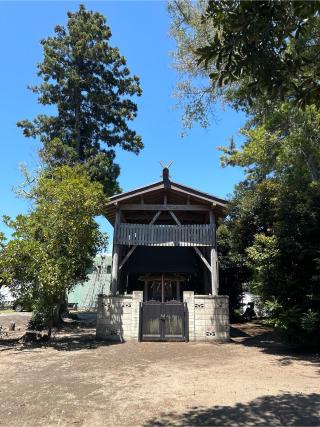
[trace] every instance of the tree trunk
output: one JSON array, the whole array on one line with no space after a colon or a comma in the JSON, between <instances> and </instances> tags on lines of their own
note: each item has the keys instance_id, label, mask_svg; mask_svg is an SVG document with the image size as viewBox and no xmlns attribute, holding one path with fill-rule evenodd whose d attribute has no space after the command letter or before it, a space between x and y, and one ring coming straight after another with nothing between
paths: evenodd
<instances>
[{"instance_id":1,"label":"tree trunk","mask_svg":"<svg viewBox=\"0 0 320 427\"><path fill-rule=\"evenodd\" d=\"M61 324L61 319L60 314L61 308L61 304L59 303L53 308L52 315L52 326L55 327L59 327Z\"/></svg>"},{"instance_id":2,"label":"tree trunk","mask_svg":"<svg viewBox=\"0 0 320 427\"><path fill-rule=\"evenodd\" d=\"M317 163L314 157L315 156L310 155L308 156L307 157L307 162L309 170L310 175L312 180L317 181L318 181L320 177L319 170L317 166Z\"/></svg>"},{"instance_id":3,"label":"tree trunk","mask_svg":"<svg viewBox=\"0 0 320 427\"><path fill-rule=\"evenodd\" d=\"M52 332L53 322L52 317L50 320L49 318L48 327L48 338L51 338Z\"/></svg>"},{"instance_id":4,"label":"tree trunk","mask_svg":"<svg viewBox=\"0 0 320 427\"><path fill-rule=\"evenodd\" d=\"M81 111L80 102L81 104L81 96L79 88L76 88L75 93L75 129L76 143L76 147L77 153L80 160L82 157L81 136L81 128L80 130L81 125L81 121L80 117Z\"/></svg>"},{"instance_id":5,"label":"tree trunk","mask_svg":"<svg viewBox=\"0 0 320 427\"><path fill-rule=\"evenodd\" d=\"M60 327L62 322L62 314L66 311L67 307L66 301L65 298L63 298L57 303L53 309L52 314L52 326L55 327Z\"/></svg>"},{"instance_id":6,"label":"tree trunk","mask_svg":"<svg viewBox=\"0 0 320 427\"><path fill-rule=\"evenodd\" d=\"M78 56L76 59L76 69L79 80L74 90L74 103L75 125L75 131L76 147L77 153L79 157L79 160L83 160L83 153L81 137L81 85L80 80L82 64L81 60Z\"/></svg>"}]
</instances>

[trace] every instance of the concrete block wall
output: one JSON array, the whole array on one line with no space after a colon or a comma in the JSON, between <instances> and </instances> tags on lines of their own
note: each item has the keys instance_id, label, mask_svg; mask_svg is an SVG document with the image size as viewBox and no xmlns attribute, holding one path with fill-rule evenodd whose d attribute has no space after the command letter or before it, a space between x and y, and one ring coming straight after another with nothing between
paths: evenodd
<instances>
[{"instance_id":1,"label":"concrete block wall","mask_svg":"<svg viewBox=\"0 0 320 427\"><path fill-rule=\"evenodd\" d=\"M230 340L229 306L228 296L194 295L193 291L185 291L183 295L184 300L187 304L188 309L189 341L213 341L226 342Z\"/></svg>"},{"instance_id":2,"label":"concrete block wall","mask_svg":"<svg viewBox=\"0 0 320 427\"><path fill-rule=\"evenodd\" d=\"M111 296L101 295L98 296L98 305L97 320L96 335L97 339L123 341L134 340L138 340L139 336L139 326L140 304L143 300L143 292L139 291L134 291L132 295Z\"/></svg>"},{"instance_id":3,"label":"concrete block wall","mask_svg":"<svg viewBox=\"0 0 320 427\"><path fill-rule=\"evenodd\" d=\"M188 327L188 331L189 341L226 342L230 340L229 311L228 296L194 295L194 291L184 291L183 296L184 303L187 303ZM143 300L143 291L134 291L132 295L107 296L99 295L98 300L98 307L96 335L97 339L126 341L131 340L138 341L139 337L140 315L140 304Z\"/></svg>"}]
</instances>

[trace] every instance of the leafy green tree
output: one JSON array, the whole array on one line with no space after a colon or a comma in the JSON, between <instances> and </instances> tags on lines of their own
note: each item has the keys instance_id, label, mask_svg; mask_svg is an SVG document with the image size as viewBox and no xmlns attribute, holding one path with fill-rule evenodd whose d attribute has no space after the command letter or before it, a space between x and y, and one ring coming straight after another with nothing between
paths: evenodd
<instances>
[{"instance_id":1,"label":"leafy green tree","mask_svg":"<svg viewBox=\"0 0 320 427\"><path fill-rule=\"evenodd\" d=\"M240 308L242 295L243 295L243 284L247 282L251 277L250 271L246 261L246 254L239 251L233 237L231 228L229 222L223 222L217 229L217 245L219 261L219 290L220 294L229 296L230 319L236 322L242 319L240 317L241 312Z\"/></svg>"},{"instance_id":2,"label":"leafy green tree","mask_svg":"<svg viewBox=\"0 0 320 427\"><path fill-rule=\"evenodd\" d=\"M284 103L280 108L259 119L259 125L253 122L245 127L243 133L246 139L244 145L238 150L234 145L224 150L223 160L225 165L237 165L245 168L246 179L237 186L229 211L227 222L234 250L245 258L245 263L252 271L251 288L254 293L260 295L265 305L269 310L272 323L288 338L296 344L311 345L320 345L319 333L320 319L320 273L319 269L320 253L320 184L318 171L320 166L320 114L315 106L308 106L305 111Z\"/></svg>"},{"instance_id":3,"label":"leafy green tree","mask_svg":"<svg viewBox=\"0 0 320 427\"><path fill-rule=\"evenodd\" d=\"M0 275L0 281L7 284L16 296L27 296L32 298L34 302L34 322L49 325L50 332L53 324L57 324L59 320L59 311L65 300L65 295L73 286L86 279L87 269L92 266L93 259L97 252L105 247L106 237L99 231L99 227L94 217L101 214L106 198L101 184L92 182L84 167L79 165L71 167L65 165L40 173L27 194L33 202L32 210L27 215L18 215L16 219L5 218L5 222L13 231L12 239L6 244L2 245L0 261L1 268Z\"/></svg>"},{"instance_id":4,"label":"leafy green tree","mask_svg":"<svg viewBox=\"0 0 320 427\"><path fill-rule=\"evenodd\" d=\"M0 272L2 272L4 271L3 264L3 255L5 244L6 239L4 233L0 232ZM5 280L4 275L3 277L0 273L0 289L6 283Z\"/></svg>"},{"instance_id":5,"label":"leafy green tree","mask_svg":"<svg viewBox=\"0 0 320 427\"><path fill-rule=\"evenodd\" d=\"M287 100L293 98L299 106L313 103L319 106L319 79L320 71L318 58L320 53L319 42L320 30L319 23L320 1L279 1L275 0L255 1L224 0L220 1L209 0L206 10L202 16L203 20L212 22L213 32L211 39L206 45L197 49L198 61L207 67L209 63L214 63L214 68L209 74L214 86L222 87L226 85L242 83L246 79L247 97L254 99L258 96L267 95L273 99Z\"/></svg>"},{"instance_id":6,"label":"leafy green tree","mask_svg":"<svg viewBox=\"0 0 320 427\"><path fill-rule=\"evenodd\" d=\"M171 0L168 4L168 10L171 17L170 34L176 44L176 48L172 53L174 67L177 71L179 80L176 87L175 94L178 105L183 111L183 129L190 129L194 122L199 122L201 126L205 127L209 126L210 120L214 114L215 104L222 94L223 89L217 88L213 88L209 75L212 67L212 63L208 64L207 68L198 64L198 57L196 53L198 49L207 45L212 39L213 30L211 22L203 20L201 16L205 13L207 2L204 0L200 0L196 2L192 2L192 0Z\"/></svg>"},{"instance_id":7,"label":"leafy green tree","mask_svg":"<svg viewBox=\"0 0 320 427\"><path fill-rule=\"evenodd\" d=\"M198 122L203 126L208 126L215 114L215 106L218 101L244 111L250 116L272 111L275 102L280 103L284 101L293 102L298 106L304 107L309 104L314 104L319 108L319 51L320 19L319 15L320 5L319 1L308 2L304 1L243 1L233 0L211 1L171 0L169 4L169 12L171 16L171 25L170 32L176 43L176 48L173 53L174 63L180 78L176 92L178 102L184 110L183 123L185 128L190 128L193 122Z\"/></svg>"},{"instance_id":8,"label":"leafy green tree","mask_svg":"<svg viewBox=\"0 0 320 427\"><path fill-rule=\"evenodd\" d=\"M110 195L120 190L117 182L119 167L115 162L115 146L138 154L143 147L141 139L127 124L137 116L137 106L131 98L142 95L138 77L131 75L124 58L117 48L110 46L111 31L103 15L86 10L85 6L81 5L76 13L68 12L68 20L66 28L60 25L55 27L55 35L41 41L44 54L43 60L38 66L38 75L42 80L41 84L31 87L32 91L38 95L38 102L43 106L55 106L55 115L40 114L33 121L23 120L18 123L26 137L39 137L43 145L40 154L43 161L51 166L80 163L85 165L92 179L102 183L106 194Z\"/></svg>"}]
</instances>

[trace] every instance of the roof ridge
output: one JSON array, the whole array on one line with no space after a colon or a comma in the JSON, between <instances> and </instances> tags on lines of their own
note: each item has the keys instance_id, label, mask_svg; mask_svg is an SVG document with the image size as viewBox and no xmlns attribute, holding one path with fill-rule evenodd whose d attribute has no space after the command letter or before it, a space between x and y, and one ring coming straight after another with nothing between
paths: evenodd
<instances>
[{"instance_id":1,"label":"roof ridge","mask_svg":"<svg viewBox=\"0 0 320 427\"><path fill-rule=\"evenodd\" d=\"M186 192L193 193L194 197L199 197L206 200L210 199L215 202L217 202L222 205L226 205L228 202L224 199L214 195L192 187L174 181L170 181L170 185L169 190L171 186L177 188L173 188L173 191L178 191L180 186L180 190L185 190ZM108 204L111 204L116 201L123 198L129 197L130 195L134 196L136 192L138 194L146 190L152 190L153 188L160 189L169 189L162 180L140 187L124 192L118 194L110 197Z\"/></svg>"},{"instance_id":2,"label":"roof ridge","mask_svg":"<svg viewBox=\"0 0 320 427\"><path fill-rule=\"evenodd\" d=\"M122 195L137 191L142 190L142 189L156 185L164 184L163 183L162 179L161 181L157 181L146 185L141 187L137 187L133 189L119 193L114 195L109 198L111 201L114 198L118 197Z\"/></svg>"}]
</instances>

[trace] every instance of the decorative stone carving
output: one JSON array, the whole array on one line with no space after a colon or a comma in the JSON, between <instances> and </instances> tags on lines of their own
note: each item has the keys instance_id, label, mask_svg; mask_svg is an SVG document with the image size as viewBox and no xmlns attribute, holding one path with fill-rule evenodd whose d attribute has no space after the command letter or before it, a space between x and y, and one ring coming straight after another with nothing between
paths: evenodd
<instances>
[{"instance_id":1,"label":"decorative stone carving","mask_svg":"<svg viewBox=\"0 0 320 427\"><path fill-rule=\"evenodd\" d=\"M195 303L194 306L196 308L204 308L204 303Z\"/></svg>"}]
</instances>

